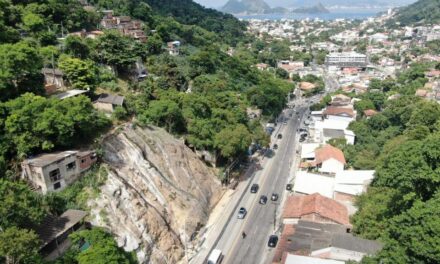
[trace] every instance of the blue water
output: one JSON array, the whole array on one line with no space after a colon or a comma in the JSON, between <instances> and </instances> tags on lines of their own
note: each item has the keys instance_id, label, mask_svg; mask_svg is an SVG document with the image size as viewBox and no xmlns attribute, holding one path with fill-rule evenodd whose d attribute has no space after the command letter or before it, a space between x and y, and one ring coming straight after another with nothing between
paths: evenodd
<instances>
[{"instance_id":1,"label":"blue water","mask_svg":"<svg viewBox=\"0 0 440 264\"><path fill-rule=\"evenodd\" d=\"M292 14L294 13L286 14L269 14L251 15L237 16L238 18L243 19L258 19L265 20L263 19L274 20L278 20L285 19L296 20L313 19L318 18L323 20L346 19L365 19L377 16L381 12L387 11L387 9L382 9L376 8L378 9L332 9L330 13L316 14Z\"/></svg>"}]
</instances>

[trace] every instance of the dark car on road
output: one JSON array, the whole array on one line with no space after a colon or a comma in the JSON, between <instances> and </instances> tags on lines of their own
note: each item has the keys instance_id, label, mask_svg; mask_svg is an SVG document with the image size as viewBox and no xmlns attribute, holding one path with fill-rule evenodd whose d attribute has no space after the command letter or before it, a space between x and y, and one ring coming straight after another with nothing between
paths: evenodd
<instances>
[{"instance_id":1,"label":"dark car on road","mask_svg":"<svg viewBox=\"0 0 440 264\"><path fill-rule=\"evenodd\" d=\"M264 205L265 204L266 204L268 199L267 196L263 195L260 197L259 203Z\"/></svg>"},{"instance_id":2,"label":"dark car on road","mask_svg":"<svg viewBox=\"0 0 440 264\"><path fill-rule=\"evenodd\" d=\"M277 138L280 139L282 139L282 134L278 134Z\"/></svg>"},{"instance_id":3,"label":"dark car on road","mask_svg":"<svg viewBox=\"0 0 440 264\"><path fill-rule=\"evenodd\" d=\"M269 247L274 248L276 247L278 240L278 236L274 235L271 235L269 238L268 245Z\"/></svg>"},{"instance_id":4,"label":"dark car on road","mask_svg":"<svg viewBox=\"0 0 440 264\"><path fill-rule=\"evenodd\" d=\"M257 193L259 188L259 185L257 184L253 184L251 187L250 192L253 193Z\"/></svg>"},{"instance_id":5,"label":"dark car on road","mask_svg":"<svg viewBox=\"0 0 440 264\"><path fill-rule=\"evenodd\" d=\"M275 193L273 193L271 197L272 202L273 201L277 201L279 197L279 195Z\"/></svg>"},{"instance_id":6,"label":"dark car on road","mask_svg":"<svg viewBox=\"0 0 440 264\"><path fill-rule=\"evenodd\" d=\"M291 191L293 187L293 185L291 184L287 184L286 186L286 190L289 191Z\"/></svg>"},{"instance_id":7,"label":"dark car on road","mask_svg":"<svg viewBox=\"0 0 440 264\"><path fill-rule=\"evenodd\" d=\"M244 219L247 213L247 210L243 207L242 206L239 210L238 215L238 219Z\"/></svg>"},{"instance_id":8,"label":"dark car on road","mask_svg":"<svg viewBox=\"0 0 440 264\"><path fill-rule=\"evenodd\" d=\"M276 150L278 149L278 145L276 144L274 144L273 149Z\"/></svg>"}]
</instances>

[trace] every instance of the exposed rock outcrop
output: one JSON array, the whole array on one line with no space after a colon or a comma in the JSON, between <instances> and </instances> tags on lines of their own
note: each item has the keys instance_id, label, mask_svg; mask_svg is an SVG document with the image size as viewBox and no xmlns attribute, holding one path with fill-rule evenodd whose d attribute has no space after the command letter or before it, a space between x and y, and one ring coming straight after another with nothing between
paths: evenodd
<instances>
[{"instance_id":1,"label":"exposed rock outcrop","mask_svg":"<svg viewBox=\"0 0 440 264\"><path fill-rule=\"evenodd\" d=\"M163 130L158 128L134 128L127 125L123 130L108 137L103 141L104 160L109 166L109 173L107 181L102 187L99 197L89 202L91 208L92 224L108 228L117 236L118 244L128 251L136 250L138 258L141 263L178 263L184 255L184 244L199 228L205 224L212 208L218 201L221 195L221 185L215 175L215 171L207 166L188 148L181 142L174 138Z\"/></svg>"}]
</instances>

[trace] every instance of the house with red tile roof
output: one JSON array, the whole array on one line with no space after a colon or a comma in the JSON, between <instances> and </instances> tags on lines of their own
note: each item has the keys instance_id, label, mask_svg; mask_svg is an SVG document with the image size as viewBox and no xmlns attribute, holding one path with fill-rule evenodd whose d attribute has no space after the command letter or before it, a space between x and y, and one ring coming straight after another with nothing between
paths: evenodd
<instances>
[{"instance_id":1,"label":"house with red tile roof","mask_svg":"<svg viewBox=\"0 0 440 264\"><path fill-rule=\"evenodd\" d=\"M326 145L322 147L315 150L315 159L314 164L320 172L329 173L336 173L340 171L343 171L346 164L344 153L339 149L330 145Z\"/></svg>"},{"instance_id":2,"label":"house with red tile roof","mask_svg":"<svg viewBox=\"0 0 440 264\"><path fill-rule=\"evenodd\" d=\"M324 114L327 117L325 118L340 117L352 119L354 120L356 117L356 111L351 107L330 106L329 106L325 109Z\"/></svg>"},{"instance_id":3,"label":"house with red tile roof","mask_svg":"<svg viewBox=\"0 0 440 264\"><path fill-rule=\"evenodd\" d=\"M286 200L283 216L283 222L287 224L296 224L300 220L305 220L320 223L332 223L346 226L350 226L348 211L346 207L335 200L323 196L317 193L305 196L291 196Z\"/></svg>"}]
</instances>

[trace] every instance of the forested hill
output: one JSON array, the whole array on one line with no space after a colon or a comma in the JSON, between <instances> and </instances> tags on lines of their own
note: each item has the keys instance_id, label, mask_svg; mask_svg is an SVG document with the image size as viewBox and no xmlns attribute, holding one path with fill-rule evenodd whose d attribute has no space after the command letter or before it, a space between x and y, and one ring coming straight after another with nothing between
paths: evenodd
<instances>
[{"instance_id":1,"label":"forested hill","mask_svg":"<svg viewBox=\"0 0 440 264\"><path fill-rule=\"evenodd\" d=\"M434 24L440 22L440 0L420 0L415 3L401 9L396 17L396 21L400 22L402 26L403 25L418 24L416 23L427 24Z\"/></svg>"},{"instance_id":2,"label":"forested hill","mask_svg":"<svg viewBox=\"0 0 440 264\"><path fill-rule=\"evenodd\" d=\"M145 0L152 8L160 14L165 16L170 15L174 17L178 22L185 24L195 24L203 28L223 35L227 38L243 36L243 33L245 29L245 24L237 19L232 15L223 13L213 9L205 8L191 0Z\"/></svg>"}]
</instances>

